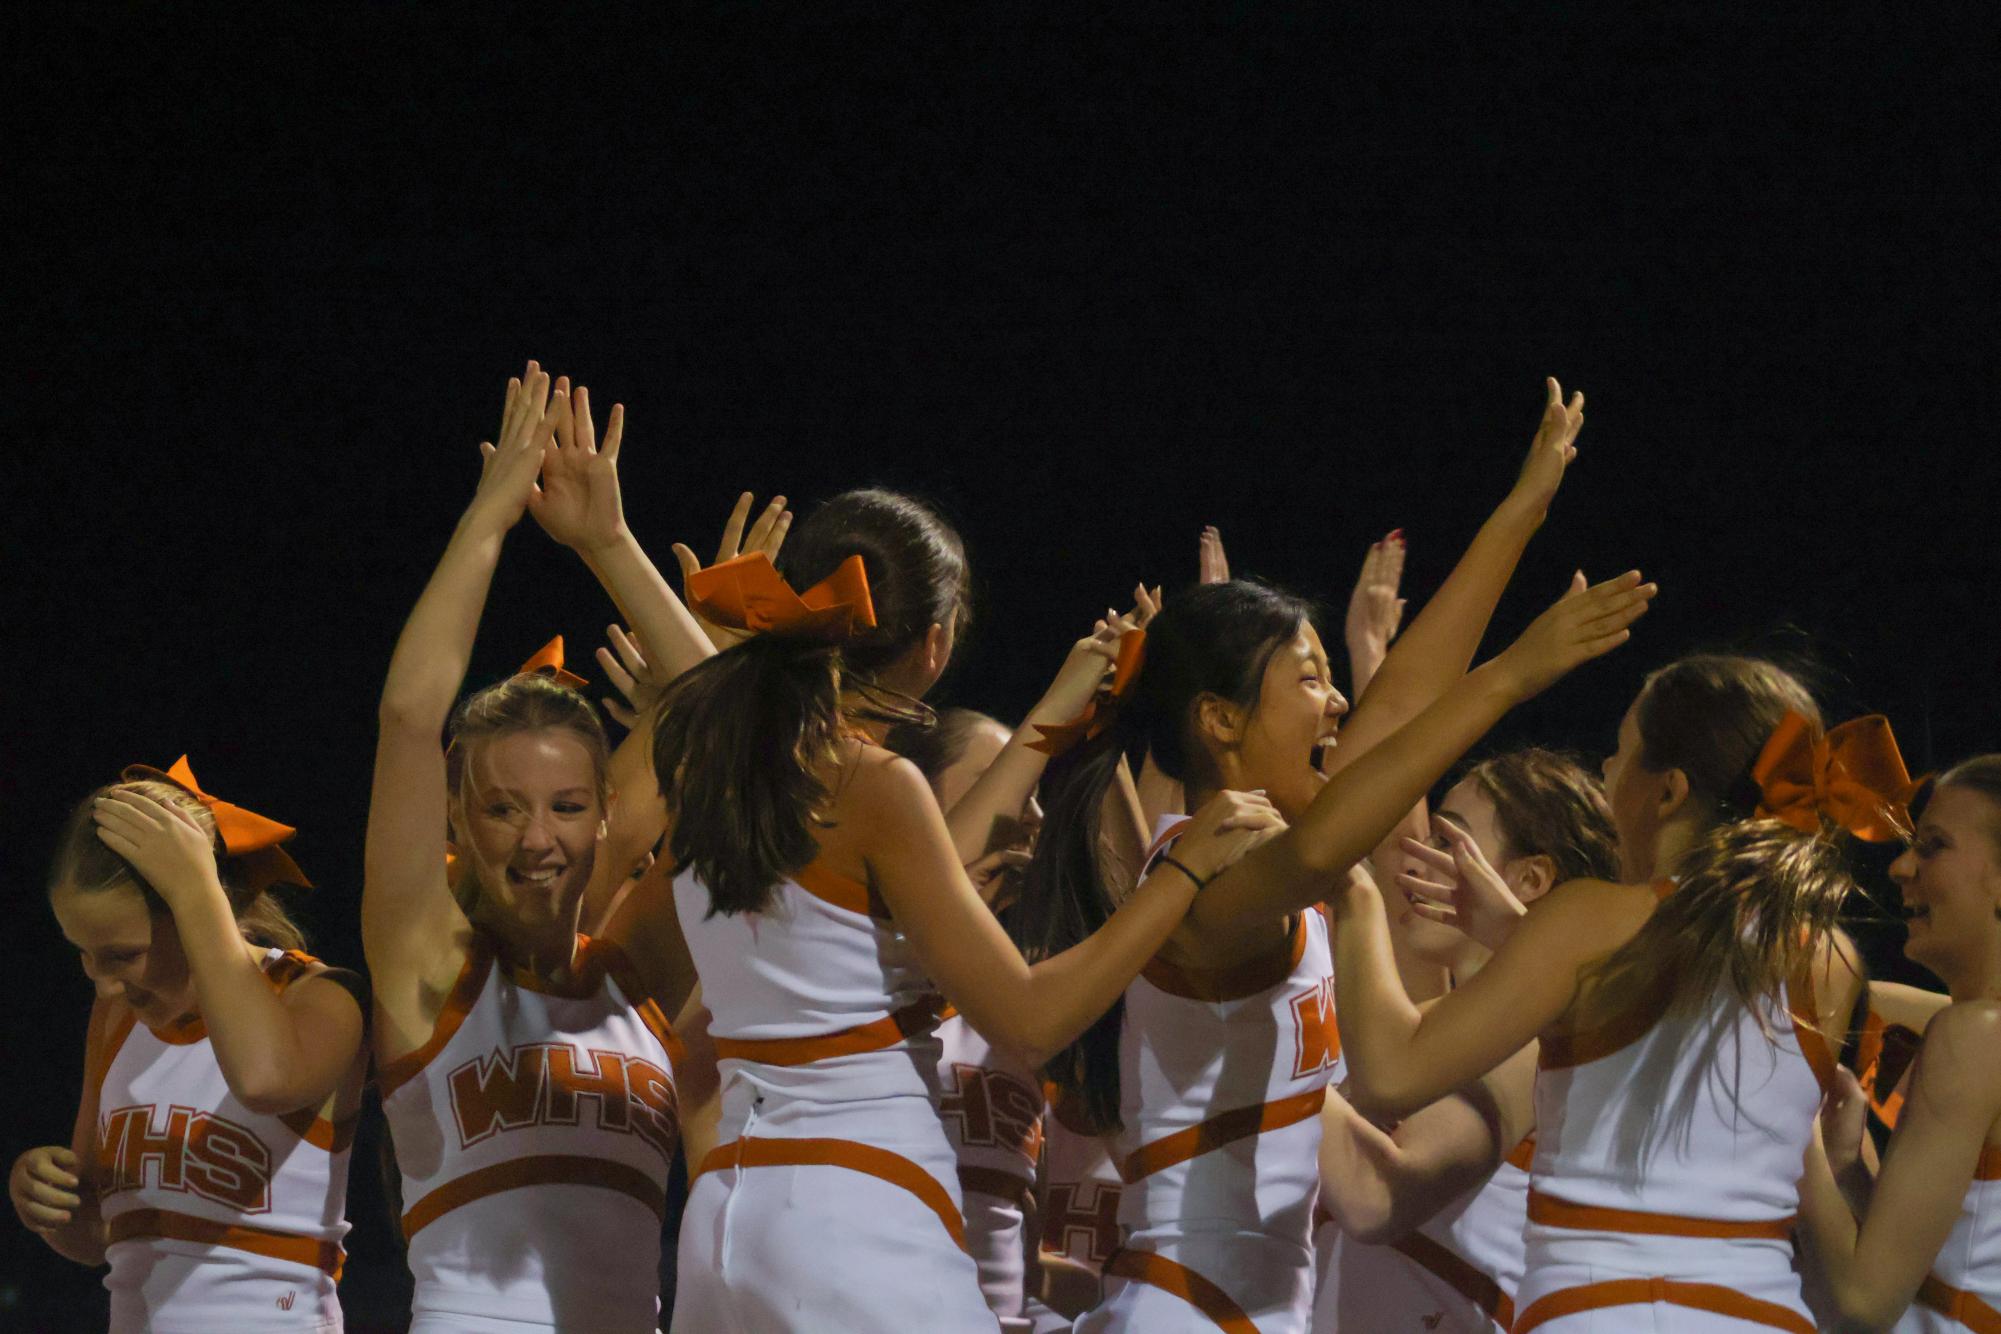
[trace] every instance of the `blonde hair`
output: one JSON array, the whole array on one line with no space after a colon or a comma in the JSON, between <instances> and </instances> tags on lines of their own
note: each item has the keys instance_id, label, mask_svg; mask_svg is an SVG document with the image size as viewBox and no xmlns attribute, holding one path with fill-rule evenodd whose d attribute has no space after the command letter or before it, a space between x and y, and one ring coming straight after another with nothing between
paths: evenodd
<instances>
[{"instance_id":1,"label":"blonde hair","mask_svg":"<svg viewBox=\"0 0 2001 1334\"><path fill-rule=\"evenodd\" d=\"M167 914L169 910L157 892L129 862L109 848L98 835L94 817L96 800L125 791L145 795L188 814L209 837L216 857L219 878L241 934L253 943L290 950L304 949L305 935L270 889L253 887L240 872L223 846L214 816L195 796L176 784L158 779L142 779L107 785L92 792L68 817L57 839L49 883L49 893L65 887L84 892L104 892L128 886L138 890L152 913Z\"/></svg>"}]
</instances>

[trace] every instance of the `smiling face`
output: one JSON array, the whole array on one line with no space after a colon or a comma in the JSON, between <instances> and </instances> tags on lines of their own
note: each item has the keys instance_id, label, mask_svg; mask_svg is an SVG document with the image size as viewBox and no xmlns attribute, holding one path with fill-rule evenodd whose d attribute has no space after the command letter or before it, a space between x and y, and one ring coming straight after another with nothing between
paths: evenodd
<instances>
[{"instance_id":1,"label":"smiling face","mask_svg":"<svg viewBox=\"0 0 2001 1334\"><path fill-rule=\"evenodd\" d=\"M1434 826L1442 822L1452 823L1471 836L1485 858L1519 894L1521 890L1513 873L1518 865L1505 859L1510 856L1493 801L1472 777L1460 780L1429 814ZM1399 894L1395 900L1400 925L1410 949L1426 961L1454 968L1470 939L1458 928L1420 916L1411 910L1408 899ZM1435 881L1440 872L1410 856L1403 857L1401 868ZM1427 841L1433 847L1450 853L1452 847L1443 833L1434 831Z\"/></svg>"},{"instance_id":2,"label":"smiling face","mask_svg":"<svg viewBox=\"0 0 2001 1334\"><path fill-rule=\"evenodd\" d=\"M605 812L598 794L600 780L593 753L575 733L558 727L503 732L480 741L469 761L456 808L457 835L479 878L478 912L506 935L540 936L574 931L582 896L589 879Z\"/></svg>"},{"instance_id":3,"label":"smiling face","mask_svg":"<svg viewBox=\"0 0 2001 1334\"><path fill-rule=\"evenodd\" d=\"M78 950L83 969L100 998L132 1008L141 1023L158 1029L195 1010L195 988L171 915L153 911L137 886L128 882L101 889L82 889L72 885L57 885L50 900L64 937Z\"/></svg>"},{"instance_id":4,"label":"smiling face","mask_svg":"<svg viewBox=\"0 0 2001 1334\"><path fill-rule=\"evenodd\" d=\"M1996 844L1996 830L2001 824L2001 810L1984 794L1948 783L1940 787L1925 808L1911 845L1891 865L1890 874L1901 892L1908 928L1905 955L1939 976L1950 987L1974 973L1996 951L2001 929L2001 853Z\"/></svg>"},{"instance_id":5,"label":"smiling face","mask_svg":"<svg viewBox=\"0 0 2001 1334\"><path fill-rule=\"evenodd\" d=\"M1287 820L1298 818L1326 782L1315 764L1322 748L1335 745L1339 718L1349 710L1348 702L1334 686L1326 653L1315 627L1304 621L1290 640L1280 645L1267 662L1255 707L1224 740L1218 760L1227 786L1244 790L1261 788Z\"/></svg>"}]
</instances>

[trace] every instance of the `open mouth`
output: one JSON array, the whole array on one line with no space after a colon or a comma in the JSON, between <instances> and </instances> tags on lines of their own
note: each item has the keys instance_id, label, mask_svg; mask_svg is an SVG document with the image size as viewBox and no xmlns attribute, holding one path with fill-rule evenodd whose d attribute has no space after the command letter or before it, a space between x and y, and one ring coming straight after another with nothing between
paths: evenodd
<instances>
[{"instance_id":1,"label":"open mouth","mask_svg":"<svg viewBox=\"0 0 2001 1334\"><path fill-rule=\"evenodd\" d=\"M1906 903L1902 908L1902 916L1907 923L1923 922L1929 926L1932 908L1928 905Z\"/></svg>"},{"instance_id":2,"label":"open mouth","mask_svg":"<svg viewBox=\"0 0 2001 1334\"><path fill-rule=\"evenodd\" d=\"M1338 745L1338 738L1335 729L1330 729L1317 738L1309 753L1309 766L1316 770L1322 769L1328 754Z\"/></svg>"},{"instance_id":3,"label":"open mouth","mask_svg":"<svg viewBox=\"0 0 2001 1334\"><path fill-rule=\"evenodd\" d=\"M509 883L516 887L529 890L545 890L552 887L560 876L562 867L540 868L529 872L510 866L506 872Z\"/></svg>"}]
</instances>

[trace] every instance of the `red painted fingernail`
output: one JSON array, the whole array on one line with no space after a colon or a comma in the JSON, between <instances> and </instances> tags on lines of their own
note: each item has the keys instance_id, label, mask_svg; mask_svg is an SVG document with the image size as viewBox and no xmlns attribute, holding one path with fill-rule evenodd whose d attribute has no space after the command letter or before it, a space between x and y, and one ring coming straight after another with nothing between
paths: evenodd
<instances>
[{"instance_id":1,"label":"red painted fingernail","mask_svg":"<svg viewBox=\"0 0 2001 1334\"><path fill-rule=\"evenodd\" d=\"M1403 543L1403 530L1399 528L1392 531L1385 540Z\"/></svg>"}]
</instances>

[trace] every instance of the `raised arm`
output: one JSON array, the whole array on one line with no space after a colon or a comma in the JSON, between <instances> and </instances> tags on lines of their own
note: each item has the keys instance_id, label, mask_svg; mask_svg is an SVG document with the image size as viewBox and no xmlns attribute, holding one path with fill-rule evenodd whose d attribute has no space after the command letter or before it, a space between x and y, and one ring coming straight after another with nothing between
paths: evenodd
<instances>
[{"instance_id":1,"label":"raised arm","mask_svg":"<svg viewBox=\"0 0 2001 1334\"><path fill-rule=\"evenodd\" d=\"M1333 891L1337 877L1372 851L1438 778L1511 708L1534 695L1578 665L1611 650L1630 636L1627 627L1643 613L1656 590L1634 571L1587 590L1575 588L1540 616L1509 649L1462 678L1416 719L1332 777L1285 834L1266 843L1233 866L1195 905L1190 921L1217 938L1255 936L1272 922L1312 905Z\"/></svg>"},{"instance_id":2,"label":"raised arm","mask_svg":"<svg viewBox=\"0 0 2001 1334\"><path fill-rule=\"evenodd\" d=\"M121 790L98 799L94 812L99 838L142 876L166 902L189 967L214 1054L232 1093L251 1110L277 1116L322 1107L350 1075L358 1075L364 1022L358 1002L345 988L330 980L306 977L279 992L270 985L253 949L247 946L220 880L211 838L187 812L140 791Z\"/></svg>"},{"instance_id":3,"label":"raised arm","mask_svg":"<svg viewBox=\"0 0 2001 1334\"><path fill-rule=\"evenodd\" d=\"M1566 407L1556 379L1546 381L1547 399L1543 418L1516 484L1476 535L1452 573L1386 655L1342 732L1342 742L1329 759L1334 770L1359 761L1368 749L1423 712L1466 672L1523 551L1545 516L1575 451L1574 441L1583 423L1583 394L1574 394Z\"/></svg>"},{"instance_id":4,"label":"raised arm","mask_svg":"<svg viewBox=\"0 0 2001 1334\"><path fill-rule=\"evenodd\" d=\"M1951 1006L1932 1021L1916 1063L1912 1093L1890 1145L1860 1226L1837 1187L1818 1135L1810 1150L1802 1192L1803 1213L1823 1272L1843 1316L1842 1329L1886 1329L1909 1305L1951 1232L1983 1149L2001 1118L2001 1063L1993 1058L2001 1043L2001 1002L1981 1001Z\"/></svg>"},{"instance_id":5,"label":"raised arm","mask_svg":"<svg viewBox=\"0 0 2001 1334\"><path fill-rule=\"evenodd\" d=\"M549 378L531 361L524 379L510 380L497 444L482 444L482 471L478 487L397 641L379 707L379 732L365 847L362 937L378 1002L378 1028L394 1051L416 1046L428 1031L423 995L447 989L462 960L464 921L446 881L447 784L442 732L469 664L476 631L503 541L533 496L553 425L545 413Z\"/></svg>"},{"instance_id":6,"label":"raised arm","mask_svg":"<svg viewBox=\"0 0 2001 1334\"><path fill-rule=\"evenodd\" d=\"M862 765L854 781L857 801L879 821L867 860L870 876L931 977L980 1034L1038 1066L1073 1040L1110 1007L1182 920L1198 888L1186 872L1164 865L1143 880L1099 930L1068 950L1030 966L968 882L942 817L921 774L910 762L886 757ZM1262 797L1224 791L1207 804L1176 848L1176 859L1206 881L1249 845L1280 826L1279 816Z\"/></svg>"}]
</instances>

